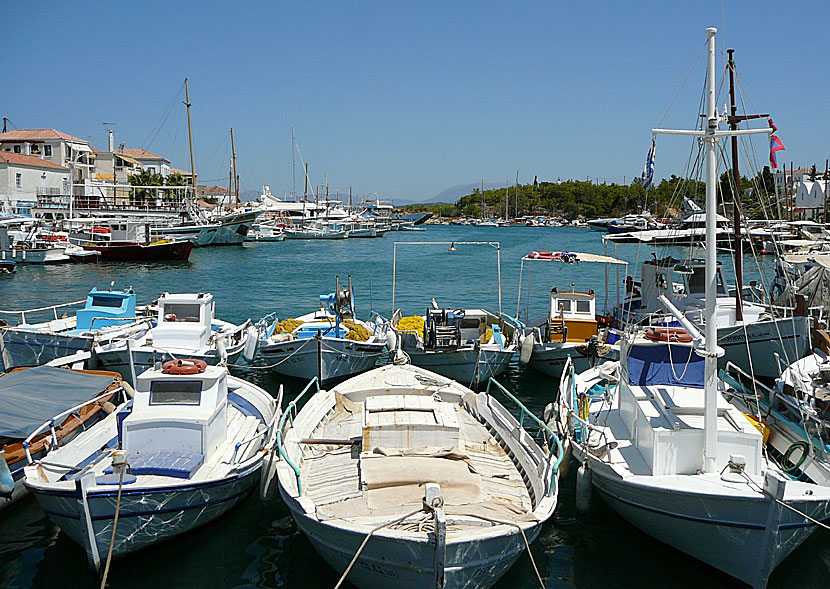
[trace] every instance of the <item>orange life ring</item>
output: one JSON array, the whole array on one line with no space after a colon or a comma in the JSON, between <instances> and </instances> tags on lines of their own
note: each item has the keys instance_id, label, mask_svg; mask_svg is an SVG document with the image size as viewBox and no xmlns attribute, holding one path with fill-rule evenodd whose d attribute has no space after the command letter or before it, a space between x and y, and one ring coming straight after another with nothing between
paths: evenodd
<instances>
[{"instance_id":1,"label":"orange life ring","mask_svg":"<svg viewBox=\"0 0 830 589\"><path fill-rule=\"evenodd\" d=\"M110 228L103 226L93 226L91 230L92 233L106 234L111 232Z\"/></svg>"},{"instance_id":2,"label":"orange life ring","mask_svg":"<svg viewBox=\"0 0 830 589\"><path fill-rule=\"evenodd\" d=\"M207 365L206 362L198 359L180 359L176 360L172 360L164 363L162 369L164 373L179 375L193 375L203 373L206 369Z\"/></svg>"},{"instance_id":3,"label":"orange life ring","mask_svg":"<svg viewBox=\"0 0 830 589\"><path fill-rule=\"evenodd\" d=\"M646 329L645 336L649 339L657 341L675 342L682 343L688 343L694 341L690 333L682 327L650 327Z\"/></svg>"}]
</instances>

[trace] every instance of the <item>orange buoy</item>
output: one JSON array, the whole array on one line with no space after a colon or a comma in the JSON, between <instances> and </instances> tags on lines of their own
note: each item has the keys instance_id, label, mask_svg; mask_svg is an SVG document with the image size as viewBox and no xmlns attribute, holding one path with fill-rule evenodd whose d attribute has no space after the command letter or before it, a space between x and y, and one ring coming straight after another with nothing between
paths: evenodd
<instances>
[{"instance_id":1,"label":"orange buoy","mask_svg":"<svg viewBox=\"0 0 830 589\"><path fill-rule=\"evenodd\" d=\"M206 369L207 365L205 361L197 359L180 359L176 360L172 360L164 363L162 369L164 373L179 375L193 375L203 373Z\"/></svg>"}]
</instances>

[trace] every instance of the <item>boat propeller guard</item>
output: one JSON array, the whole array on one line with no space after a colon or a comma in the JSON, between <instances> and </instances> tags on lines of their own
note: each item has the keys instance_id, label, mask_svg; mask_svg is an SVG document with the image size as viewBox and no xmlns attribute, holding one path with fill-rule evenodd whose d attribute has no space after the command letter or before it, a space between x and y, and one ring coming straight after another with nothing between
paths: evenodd
<instances>
[{"instance_id":1,"label":"boat propeller guard","mask_svg":"<svg viewBox=\"0 0 830 589\"><path fill-rule=\"evenodd\" d=\"M171 360L163 364L162 369L163 372L168 374L183 375L193 375L202 373L206 370L207 364L205 361L197 359L179 359L177 360Z\"/></svg>"}]
</instances>

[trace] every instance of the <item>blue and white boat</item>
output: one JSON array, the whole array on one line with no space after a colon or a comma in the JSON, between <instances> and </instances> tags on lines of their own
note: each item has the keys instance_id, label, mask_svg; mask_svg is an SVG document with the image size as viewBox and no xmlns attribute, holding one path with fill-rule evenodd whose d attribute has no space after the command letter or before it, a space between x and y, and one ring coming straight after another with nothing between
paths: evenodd
<instances>
[{"instance_id":1,"label":"blue and white boat","mask_svg":"<svg viewBox=\"0 0 830 589\"><path fill-rule=\"evenodd\" d=\"M215 301L211 293L186 293L178 294L162 293L151 309L155 310L156 324L151 330L96 345L95 350L99 365L105 369L118 372L126 380L132 384L135 376L157 363L179 358L193 358L205 361L208 365L216 365L223 362L233 364L244 353L246 361L252 361L255 353L258 335L250 320L238 325L217 319L215 315Z\"/></svg>"},{"instance_id":2,"label":"blue and white boat","mask_svg":"<svg viewBox=\"0 0 830 589\"><path fill-rule=\"evenodd\" d=\"M85 548L91 564L96 568L111 555L118 556L167 539L207 523L231 509L257 488L264 463L270 458L280 403L259 387L229 375L225 367L206 366L202 361L178 360L147 371L137 378L134 399L119 405L116 411L66 444L25 467L25 484L44 510L70 538ZM29 436L29 441L49 427L48 422Z\"/></svg>"},{"instance_id":3,"label":"blue and white boat","mask_svg":"<svg viewBox=\"0 0 830 589\"><path fill-rule=\"evenodd\" d=\"M95 368L97 364L94 348L96 344L100 345L135 334L145 333L151 326L151 318L137 316L135 293L130 289L123 291L99 291L94 287L89 293L84 307L76 312L75 316L59 316L59 309L80 303L81 301L47 307L14 312L18 317L18 325L0 328L0 353L5 371L20 367L39 366L61 357L72 355L80 351L91 352L88 368ZM29 318L50 314L54 317L50 320L34 323L27 322L27 313Z\"/></svg>"},{"instance_id":4,"label":"blue and white boat","mask_svg":"<svg viewBox=\"0 0 830 589\"><path fill-rule=\"evenodd\" d=\"M295 318L291 325L297 325L287 333L279 333L280 323L271 315L257 323L260 330L259 349L262 356L274 372L295 378L307 380L317 376L321 382L347 378L373 368L386 350L387 342L385 326L355 319L352 306L351 289L341 291L338 283L336 293L320 296L320 306L318 310ZM369 336L362 341L357 334L358 330Z\"/></svg>"}]
</instances>

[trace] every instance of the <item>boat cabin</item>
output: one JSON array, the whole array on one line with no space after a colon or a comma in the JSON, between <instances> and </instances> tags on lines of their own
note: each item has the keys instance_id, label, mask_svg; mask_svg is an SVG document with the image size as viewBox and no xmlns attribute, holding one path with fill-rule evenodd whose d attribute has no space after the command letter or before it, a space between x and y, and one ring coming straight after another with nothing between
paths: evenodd
<instances>
[{"instance_id":1,"label":"boat cabin","mask_svg":"<svg viewBox=\"0 0 830 589\"><path fill-rule=\"evenodd\" d=\"M175 374L152 368L137 377L132 408L118 413L118 432L122 447L128 454L132 474L151 474L187 478L224 442L227 432L227 410L228 398L227 369L208 365L200 372L193 374Z\"/></svg>"},{"instance_id":2,"label":"boat cabin","mask_svg":"<svg viewBox=\"0 0 830 589\"><path fill-rule=\"evenodd\" d=\"M86 242L104 245L131 244L147 244L153 241L152 228L150 223L143 221L131 221L123 219L91 219L77 229L71 230L69 234L69 242L82 245Z\"/></svg>"},{"instance_id":3,"label":"boat cabin","mask_svg":"<svg viewBox=\"0 0 830 589\"><path fill-rule=\"evenodd\" d=\"M593 291L586 293L574 292L560 292L554 287L551 291L550 306L546 330L545 342L585 342L598 335L598 326L596 318L595 295Z\"/></svg>"},{"instance_id":4,"label":"boat cabin","mask_svg":"<svg viewBox=\"0 0 830 589\"><path fill-rule=\"evenodd\" d=\"M501 338L503 347L507 342L506 334L502 334L499 323L498 318L482 309L444 309L428 308L425 317L423 340L425 349L456 348L466 344L472 344L476 341L481 341L487 332L488 328L492 330L496 339Z\"/></svg>"},{"instance_id":5,"label":"boat cabin","mask_svg":"<svg viewBox=\"0 0 830 589\"><path fill-rule=\"evenodd\" d=\"M158 306L159 310L157 324L149 333L155 347L163 348L200 350L208 346L211 334L211 328L214 317L215 302L211 293L197 293L175 294L163 293L158 300Z\"/></svg>"},{"instance_id":6,"label":"boat cabin","mask_svg":"<svg viewBox=\"0 0 830 589\"><path fill-rule=\"evenodd\" d=\"M115 291L99 291L94 287L89 293L84 308L76 312L76 331L80 333L112 326L124 326L135 320L136 310L136 294L131 290L121 292Z\"/></svg>"},{"instance_id":7,"label":"boat cabin","mask_svg":"<svg viewBox=\"0 0 830 589\"><path fill-rule=\"evenodd\" d=\"M641 294L642 298L639 312L644 314L655 313L665 313L665 309L659 300L659 295L665 295L677 308L684 309L702 306L705 293L705 261L701 259L683 260L666 257L666 258L650 260L643 263L641 271ZM718 262L716 275L717 297L724 297L728 295L721 262Z\"/></svg>"},{"instance_id":8,"label":"boat cabin","mask_svg":"<svg viewBox=\"0 0 830 589\"><path fill-rule=\"evenodd\" d=\"M704 389L705 359L694 350L694 344L656 341L639 336L623 348L623 361L629 378L620 380L619 393L619 414L628 432L630 440L642 459L629 452L626 458L638 474L664 475L695 474L703 468L705 394ZM746 462L746 472L758 474L761 470L763 437L743 414L718 393L717 404L717 469L725 468L731 455L742 456Z\"/></svg>"}]
</instances>

